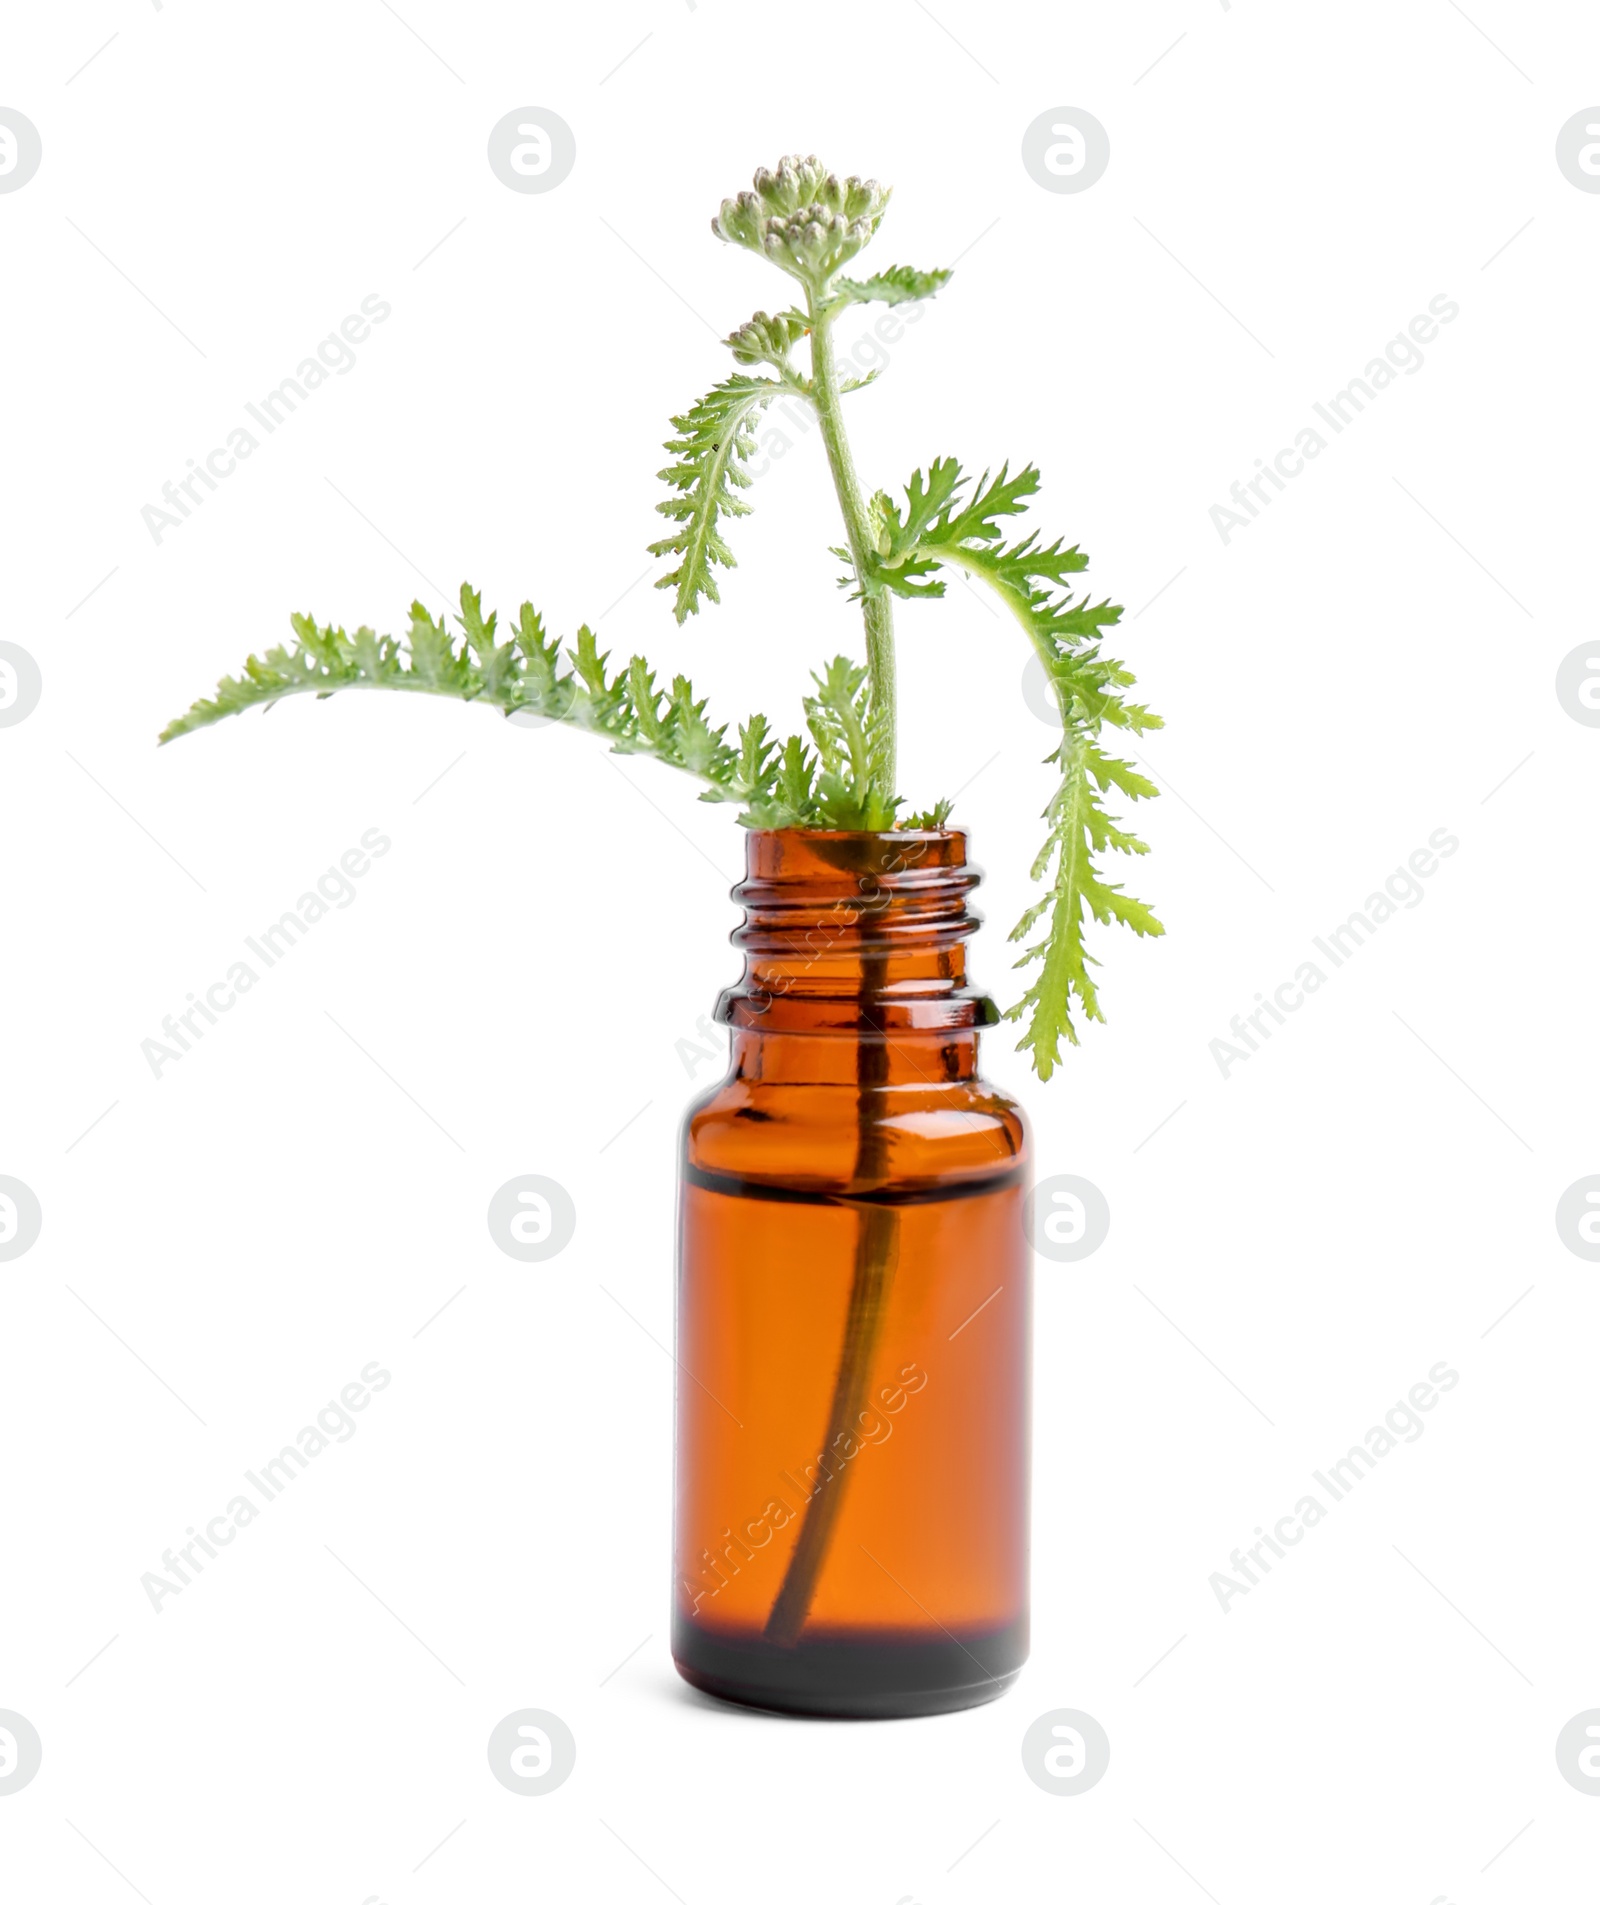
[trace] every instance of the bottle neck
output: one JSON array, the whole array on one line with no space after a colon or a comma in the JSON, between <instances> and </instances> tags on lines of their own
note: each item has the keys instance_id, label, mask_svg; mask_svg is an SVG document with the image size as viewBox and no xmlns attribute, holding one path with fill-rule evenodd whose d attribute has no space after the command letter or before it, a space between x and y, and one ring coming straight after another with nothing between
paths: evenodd
<instances>
[{"instance_id":1,"label":"bottle neck","mask_svg":"<svg viewBox=\"0 0 1600 1905\"><path fill-rule=\"evenodd\" d=\"M854 833L802 830L747 832L747 874L733 896L745 907L745 922L731 936L746 958L743 976L719 1001L716 1017L733 1028L735 1067L742 1074L832 1075L869 1088L901 1082L969 1078L975 1074L978 1030L999 1018L991 1001L967 982L966 941L982 922L967 902L981 875L967 863L965 834L957 832Z\"/></svg>"}]
</instances>

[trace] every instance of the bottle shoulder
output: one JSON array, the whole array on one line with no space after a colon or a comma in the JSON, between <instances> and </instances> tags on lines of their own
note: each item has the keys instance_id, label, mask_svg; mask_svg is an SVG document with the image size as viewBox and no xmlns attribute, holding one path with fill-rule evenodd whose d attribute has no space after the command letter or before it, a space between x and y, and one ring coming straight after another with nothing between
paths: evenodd
<instances>
[{"instance_id":1,"label":"bottle shoulder","mask_svg":"<svg viewBox=\"0 0 1600 1905\"><path fill-rule=\"evenodd\" d=\"M856 1182L864 1148L876 1159L875 1181L930 1186L1011 1175L1028 1160L1029 1132L1023 1109L1010 1096L979 1078L889 1085L861 1095L854 1086L832 1083L764 1083L732 1075L691 1105L684 1119L684 1160L695 1173L846 1188Z\"/></svg>"}]
</instances>

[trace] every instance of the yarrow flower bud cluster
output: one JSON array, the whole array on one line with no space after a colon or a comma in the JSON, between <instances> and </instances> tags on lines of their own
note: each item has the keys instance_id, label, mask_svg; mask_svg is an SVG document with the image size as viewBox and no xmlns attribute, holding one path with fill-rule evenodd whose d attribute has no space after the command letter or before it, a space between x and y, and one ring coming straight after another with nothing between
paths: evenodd
<instances>
[{"instance_id":1,"label":"yarrow flower bud cluster","mask_svg":"<svg viewBox=\"0 0 1600 1905\"><path fill-rule=\"evenodd\" d=\"M874 180L851 177L843 181L825 169L816 157L784 157L776 170L757 169L752 189L724 202L712 225L718 237L759 253L806 284L819 287L871 240L888 206L891 191Z\"/></svg>"},{"instance_id":2,"label":"yarrow flower bud cluster","mask_svg":"<svg viewBox=\"0 0 1600 1905\"><path fill-rule=\"evenodd\" d=\"M757 311L752 318L728 336L725 342L737 361L746 366L764 361L784 370L789 368L789 351L805 332L805 321L799 312L789 311L771 317L765 311Z\"/></svg>"}]
</instances>

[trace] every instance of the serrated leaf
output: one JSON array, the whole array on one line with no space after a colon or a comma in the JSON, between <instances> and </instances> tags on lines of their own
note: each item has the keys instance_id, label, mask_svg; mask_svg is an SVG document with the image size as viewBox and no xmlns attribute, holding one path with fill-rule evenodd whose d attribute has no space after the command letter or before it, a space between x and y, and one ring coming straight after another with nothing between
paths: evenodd
<instances>
[{"instance_id":1,"label":"serrated leaf","mask_svg":"<svg viewBox=\"0 0 1600 1905\"><path fill-rule=\"evenodd\" d=\"M951 268L937 268L931 271L921 271L907 266L893 266L864 280L835 278L830 287L830 305L841 308L854 303L877 302L894 305L933 297L952 277Z\"/></svg>"},{"instance_id":2,"label":"serrated leaf","mask_svg":"<svg viewBox=\"0 0 1600 1905\"><path fill-rule=\"evenodd\" d=\"M884 493L880 491L882 519L877 550L886 568L898 568L913 552L918 542L939 522L945 519L965 482L956 458L944 457L934 459L926 474L916 470L907 486L904 510Z\"/></svg>"},{"instance_id":3,"label":"serrated leaf","mask_svg":"<svg viewBox=\"0 0 1600 1905\"><path fill-rule=\"evenodd\" d=\"M813 676L818 692L805 698L804 709L818 758L817 791L826 825L842 829L882 830L891 826L900 801L877 782L873 764L884 756L884 731L890 712L874 707L866 668L842 656L834 658L820 675Z\"/></svg>"},{"instance_id":4,"label":"serrated leaf","mask_svg":"<svg viewBox=\"0 0 1600 1905\"><path fill-rule=\"evenodd\" d=\"M713 726L688 677L679 675L663 693L644 658L636 656L614 674L589 625L582 625L564 652L530 604L522 604L511 642L497 643L495 615L484 616L478 594L464 584L460 598L461 643L419 603L412 605L408 646L362 626L353 637L304 615L293 615L294 648L279 646L247 661L239 678L224 678L212 699L198 701L161 733L162 743L258 705L268 710L280 701L302 693L325 699L343 688L375 688L436 694L492 704L507 714L530 711L605 735L614 751L644 754L706 782L704 799L740 802L745 824L760 826L817 826L824 820L814 757L801 738L792 736L780 750L760 714L742 725L738 749L727 744L725 728Z\"/></svg>"},{"instance_id":5,"label":"serrated leaf","mask_svg":"<svg viewBox=\"0 0 1600 1905\"><path fill-rule=\"evenodd\" d=\"M677 459L658 473L674 493L655 507L680 525L673 535L648 546L651 555L682 558L655 586L675 589L674 615L680 624L698 609L701 597L721 601L712 572L714 566L737 566L718 526L722 517L749 514L749 506L734 493L752 482L743 468L755 444L755 418L786 386L774 380L736 374L717 386L682 416L672 419L677 435L664 446Z\"/></svg>"},{"instance_id":6,"label":"serrated leaf","mask_svg":"<svg viewBox=\"0 0 1600 1905\"><path fill-rule=\"evenodd\" d=\"M911 477L902 506L882 497L874 500L877 548L870 579L905 596L933 593L935 571L950 567L987 583L1016 617L1044 665L1063 720L1062 743L1051 757L1062 777L1046 809L1048 836L1030 871L1050 889L1022 918L1012 936L1022 940L1047 918L1045 935L1027 948L1018 964L1037 967L1031 986L1005 1016L1026 1021L1019 1047L1029 1050L1039 1075L1046 1079L1059 1061L1061 1039L1077 1043L1074 1010L1087 1021L1102 1017L1084 936L1085 920L1123 924L1139 935L1159 935L1164 929L1147 906L1104 877L1095 856L1111 850L1141 856L1148 848L1104 809L1102 795L1111 788L1131 799L1151 798L1159 790L1129 763L1103 751L1098 740L1106 724L1137 732L1160 725L1159 718L1123 694L1135 678L1122 664L1102 654L1098 639L1122 614L1115 604L1067 596L1062 583L1088 566L1083 552L1058 540L1045 546L1034 533L1008 546L1003 522L1021 513L1040 482L1031 464L1012 476L1007 465L970 487L953 458L940 458Z\"/></svg>"}]
</instances>

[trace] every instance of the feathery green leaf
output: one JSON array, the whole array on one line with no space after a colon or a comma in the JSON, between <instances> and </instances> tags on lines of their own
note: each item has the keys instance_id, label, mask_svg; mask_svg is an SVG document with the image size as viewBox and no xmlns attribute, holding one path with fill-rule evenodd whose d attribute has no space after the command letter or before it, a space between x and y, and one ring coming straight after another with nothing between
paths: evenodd
<instances>
[{"instance_id":1,"label":"feathery green leaf","mask_svg":"<svg viewBox=\"0 0 1600 1905\"><path fill-rule=\"evenodd\" d=\"M1159 790L1129 763L1106 754L1098 743L1106 724L1136 733L1161 725L1158 716L1122 695L1135 679L1122 664L1101 654L1098 637L1121 617L1120 607L1066 594L1063 580L1087 567L1087 556L1058 540L1043 546L1035 533L1006 545L1002 520L1021 514L1040 483L1031 464L1012 477L1007 467L971 486L954 459L940 458L911 477L903 506L880 494L873 502L878 551L870 579L907 597L942 593L939 569L955 569L988 583L1020 623L1045 669L1064 724L1061 743L1049 757L1062 777L1045 811L1049 833L1031 872L1050 889L1025 915L1011 937L1024 938L1046 917L1046 932L1017 963L1040 967L1025 995L1005 1016L1026 1021L1018 1048L1030 1050L1038 1074L1046 1079L1059 1061L1061 1038L1077 1043L1073 1002L1086 1021L1103 1018L1083 936L1086 920L1121 923L1142 936L1165 931L1148 907L1105 878L1095 856L1108 850L1143 855L1146 844L1116 823L1101 799L1109 787L1131 799L1152 798Z\"/></svg>"},{"instance_id":2,"label":"feathery green leaf","mask_svg":"<svg viewBox=\"0 0 1600 1905\"><path fill-rule=\"evenodd\" d=\"M749 506L734 492L749 487L752 480L742 467L753 451L758 414L786 387L776 380L736 374L714 388L684 415L671 420L678 434L663 446L677 459L658 473L674 493L655 507L679 525L672 535L649 546L651 555L681 557L677 566L657 582L657 588L675 588L674 613L679 624L698 609L701 596L720 602L712 567L737 565L718 527L721 517L749 514Z\"/></svg>"},{"instance_id":3,"label":"feathery green leaf","mask_svg":"<svg viewBox=\"0 0 1600 1905\"><path fill-rule=\"evenodd\" d=\"M950 279L952 272L949 268L922 271L906 266L892 266L864 280L835 278L830 288L830 303L836 309L855 303L880 302L890 305L923 300L934 296Z\"/></svg>"},{"instance_id":4,"label":"feathery green leaf","mask_svg":"<svg viewBox=\"0 0 1600 1905\"><path fill-rule=\"evenodd\" d=\"M818 693L803 700L807 723L817 750L819 769L816 785L828 826L843 829L885 830L892 827L899 799L878 784L873 765L881 755L884 710L873 706L867 669L841 655L828 664L823 673L813 677Z\"/></svg>"},{"instance_id":5,"label":"feathery green leaf","mask_svg":"<svg viewBox=\"0 0 1600 1905\"><path fill-rule=\"evenodd\" d=\"M419 602L412 605L408 644L360 628L353 637L301 614L291 618L298 641L292 650L278 647L247 661L241 678L224 678L212 699L198 701L159 736L164 743L240 712L307 692L323 699L343 688L374 688L427 693L492 704L507 715L529 713L570 723L609 738L614 752L644 754L706 782L702 799L740 802L745 824L764 827L832 825L815 782L815 761L801 739L791 738L780 752L769 736L765 717L756 714L741 729L738 749L727 744L724 728L712 727L688 677L678 676L664 693L641 656L613 675L590 627L581 626L563 661L560 644L545 636L542 621L530 604L522 604L512 643L496 643L496 616L482 616L480 595L464 584L460 596L461 642Z\"/></svg>"}]
</instances>

